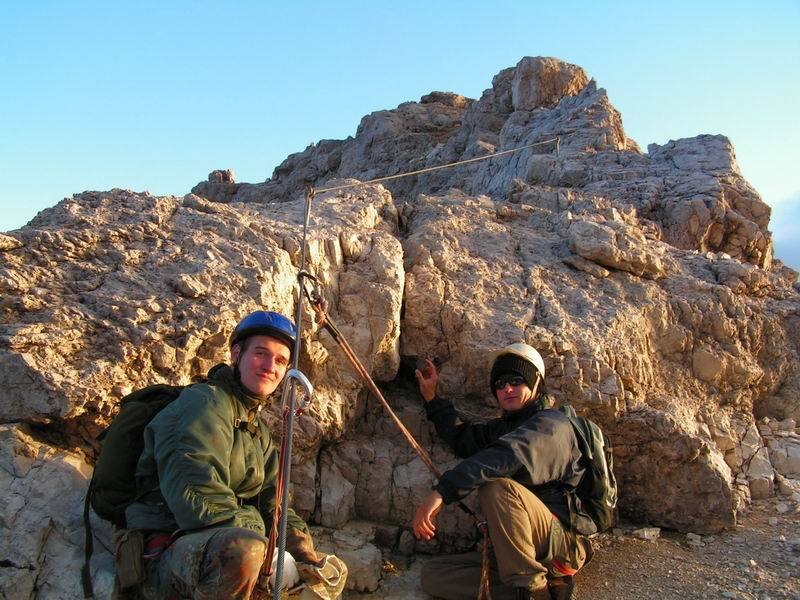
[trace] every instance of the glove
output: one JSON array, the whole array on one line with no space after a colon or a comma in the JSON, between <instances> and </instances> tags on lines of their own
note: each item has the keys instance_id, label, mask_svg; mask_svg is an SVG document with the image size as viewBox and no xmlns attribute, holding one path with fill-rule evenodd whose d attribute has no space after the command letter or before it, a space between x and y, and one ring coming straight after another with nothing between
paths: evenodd
<instances>
[{"instance_id":1,"label":"glove","mask_svg":"<svg viewBox=\"0 0 800 600\"><path fill-rule=\"evenodd\" d=\"M289 528L286 535L286 549L294 558L299 563L306 563L315 566L320 567L324 562L326 555L322 553L315 552L314 547L313 540L310 534L299 529L293 528Z\"/></svg>"}]
</instances>

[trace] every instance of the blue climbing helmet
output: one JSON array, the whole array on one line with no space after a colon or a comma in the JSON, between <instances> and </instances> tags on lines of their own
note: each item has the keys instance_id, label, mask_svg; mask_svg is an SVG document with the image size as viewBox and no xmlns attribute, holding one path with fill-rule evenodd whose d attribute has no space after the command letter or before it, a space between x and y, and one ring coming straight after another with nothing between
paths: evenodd
<instances>
[{"instance_id":1,"label":"blue climbing helmet","mask_svg":"<svg viewBox=\"0 0 800 600\"><path fill-rule=\"evenodd\" d=\"M293 322L282 314L276 312L259 310L249 314L238 323L231 335L229 341L229 348L249 337L255 335L266 335L277 339L284 343L293 351L297 334L297 330Z\"/></svg>"}]
</instances>

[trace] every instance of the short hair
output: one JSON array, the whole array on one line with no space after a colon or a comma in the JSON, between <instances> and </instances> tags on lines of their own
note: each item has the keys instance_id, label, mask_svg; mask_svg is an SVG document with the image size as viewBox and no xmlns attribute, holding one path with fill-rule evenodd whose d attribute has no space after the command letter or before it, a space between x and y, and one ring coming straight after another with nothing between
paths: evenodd
<instances>
[{"instance_id":1,"label":"short hair","mask_svg":"<svg viewBox=\"0 0 800 600\"><path fill-rule=\"evenodd\" d=\"M249 347L252 342L253 338L258 335L262 335L270 338L286 346L289 350L291 358L293 350L292 346L290 346L283 340L273 335L266 333L263 334L255 334L244 338L236 342L233 346L239 345L240 349L240 355L245 353Z\"/></svg>"}]
</instances>

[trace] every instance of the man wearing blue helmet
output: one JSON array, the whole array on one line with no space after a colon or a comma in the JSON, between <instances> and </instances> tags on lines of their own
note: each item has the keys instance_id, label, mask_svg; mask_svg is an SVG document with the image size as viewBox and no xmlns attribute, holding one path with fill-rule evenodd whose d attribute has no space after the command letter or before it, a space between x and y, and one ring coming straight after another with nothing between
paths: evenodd
<instances>
[{"instance_id":1,"label":"man wearing blue helmet","mask_svg":"<svg viewBox=\"0 0 800 600\"><path fill-rule=\"evenodd\" d=\"M231 365L222 363L210 369L206 381L186 387L178 397L152 419L144 431L144 449L137 465L137 500L125 510L128 528L146 530L144 596L150 598L249 598L256 584L266 552L268 534L274 512L279 459L277 449L266 426L257 414L281 383L291 362L297 331L291 320L275 312L257 311L244 318L235 328L229 340ZM326 556L316 553L306 523L290 508L287 515L287 551L300 563L319 566Z\"/></svg>"}]
</instances>

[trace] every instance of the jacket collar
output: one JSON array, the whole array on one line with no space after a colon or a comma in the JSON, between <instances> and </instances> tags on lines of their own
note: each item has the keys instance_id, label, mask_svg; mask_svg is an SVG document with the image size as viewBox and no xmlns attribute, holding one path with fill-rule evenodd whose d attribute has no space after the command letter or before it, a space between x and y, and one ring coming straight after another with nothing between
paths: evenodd
<instances>
[{"instance_id":1,"label":"jacket collar","mask_svg":"<svg viewBox=\"0 0 800 600\"><path fill-rule=\"evenodd\" d=\"M509 412L503 411L502 416L502 420L514 421L519 420L521 421L526 420L535 413L548 408L552 407L553 403L549 395L545 393L541 393L536 400L530 401L517 411Z\"/></svg>"},{"instance_id":2,"label":"jacket collar","mask_svg":"<svg viewBox=\"0 0 800 600\"><path fill-rule=\"evenodd\" d=\"M241 383L237 367L232 367L224 363L220 363L212 368L208 373L207 377L208 383L222 387L225 391L237 398L249 411L261 405L266 404L266 399L258 397L245 388Z\"/></svg>"}]
</instances>

